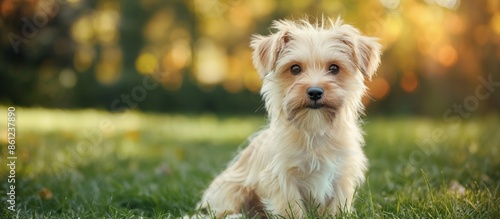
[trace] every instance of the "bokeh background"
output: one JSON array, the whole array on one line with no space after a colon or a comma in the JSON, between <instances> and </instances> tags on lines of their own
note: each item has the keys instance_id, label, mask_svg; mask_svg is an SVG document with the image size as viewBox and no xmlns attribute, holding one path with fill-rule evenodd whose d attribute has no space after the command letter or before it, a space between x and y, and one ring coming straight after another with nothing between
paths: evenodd
<instances>
[{"instance_id":1,"label":"bokeh background","mask_svg":"<svg viewBox=\"0 0 500 219\"><path fill-rule=\"evenodd\" d=\"M73 109L78 108L93 108L117 111L129 108L146 111L167 112L257 114L264 113L259 95L260 81L252 65L249 43L252 34L266 34L273 19L327 16L335 18L339 16L368 35L379 37L383 47L382 63L377 76L369 84L371 98L366 98L369 114L441 116L456 104L461 104L481 86L480 77L500 82L500 2L496 0L471 1L449 0L373 0L369 1L273 0L201 0L179 1L144 0L136 1L99 0L31 0L27 1L5 0L0 3L1 28L0 55L0 105ZM477 104L471 103L476 114L497 112L500 107L500 96L494 94ZM146 86L157 81L159 86Z\"/></svg>"}]
</instances>

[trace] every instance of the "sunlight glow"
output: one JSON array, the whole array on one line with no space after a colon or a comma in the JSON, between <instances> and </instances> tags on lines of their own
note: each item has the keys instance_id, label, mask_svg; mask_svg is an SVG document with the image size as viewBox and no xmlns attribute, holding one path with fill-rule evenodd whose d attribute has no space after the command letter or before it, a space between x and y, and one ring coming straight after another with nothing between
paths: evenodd
<instances>
[{"instance_id":1,"label":"sunlight glow","mask_svg":"<svg viewBox=\"0 0 500 219\"><path fill-rule=\"evenodd\" d=\"M367 83L369 95L376 99L380 100L387 96L390 90L390 86L388 82L385 78L380 77L376 77L378 78L375 78L370 82Z\"/></svg>"},{"instance_id":2,"label":"sunlight glow","mask_svg":"<svg viewBox=\"0 0 500 219\"><path fill-rule=\"evenodd\" d=\"M135 65L137 71L142 74L150 74L154 71L158 64L158 61L156 56L150 53L146 52L142 53L141 53L136 60Z\"/></svg>"},{"instance_id":3,"label":"sunlight glow","mask_svg":"<svg viewBox=\"0 0 500 219\"><path fill-rule=\"evenodd\" d=\"M415 73L411 72L405 72L402 77L400 85L403 90L408 93L410 93L414 92L417 88L419 84L419 81Z\"/></svg>"},{"instance_id":4,"label":"sunlight glow","mask_svg":"<svg viewBox=\"0 0 500 219\"><path fill-rule=\"evenodd\" d=\"M194 0L193 3L194 10L204 17L211 17L220 16L228 7L223 1L217 0Z\"/></svg>"},{"instance_id":5,"label":"sunlight glow","mask_svg":"<svg viewBox=\"0 0 500 219\"><path fill-rule=\"evenodd\" d=\"M439 63L445 67L449 67L455 64L457 60L458 56L456 49L453 46L449 45L444 45L439 49L437 57Z\"/></svg>"},{"instance_id":6,"label":"sunlight glow","mask_svg":"<svg viewBox=\"0 0 500 219\"><path fill-rule=\"evenodd\" d=\"M118 79L121 72L120 71L119 66L115 65L111 63L103 62L99 62L96 67L96 77L101 84L109 85L113 83Z\"/></svg>"},{"instance_id":7,"label":"sunlight glow","mask_svg":"<svg viewBox=\"0 0 500 219\"><path fill-rule=\"evenodd\" d=\"M384 26L385 27L381 32L381 39L382 44L387 45L391 44L398 40L399 38L404 25L403 21L398 17L394 17L385 21Z\"/></svg>"},{"instance_id":8,"label":"sunlight glow","mask_svg":"<svg viewBox=\"0 0 500 219\"><path fill-rule=\"evenodd\" d=\"M93 63L95 55L95 53L94 48L90 45L82 44L78 46L76 50L73 59L73 64L75 68L78 72L83 72L89 69Z\"/></svg>"},{"instance_id":9,"label":"sunlight glow","mask_svg":"<svg viewBox=\"0 0 500 219\"><path fill-rule=\"evenodd\" d=\"M252 14L256 17L260 18L268 15L272 13L275 9L277 4L275 0L255 0L251 1L247 1L245 2L252 11Z\"/></svg>"},{"instance_id":10,"label":"sunlight glow","mask_svg":"<svg viewBox=\"0 0 500 219\"><path fill-rule=\"evenodd\" d=\"M191 63L192 56L191 51L191 46L189 41L185 39L179 39L172 42L172 47L164 56L161 61L160 79L165 87L170 90L175 90L179 89L183 82L182 71L185 67Z\"/></svg>"},{"instance_id":11,"label":"sunlight glow","mask_svg":"<svg viewBox=\"0 0 500 219\"><path fill-rule=\"evenodd\" d=\"M436 3L438 5L445 8L453 10L457 9L460 5L460 0L424 0L429 4Z\"/></svg>"},{"instance_id":12,"label":"sunlight glow","mask_svg":"<svg viewBox=\"0 0 500 219\"><path fill-rule=\"evenodd\" d=\"M67 54L75 73L94 73L100 82L106 84L115 82L122 73L122 67L128 68L130 64L140 74L159 73L163 86L174 91L187 81L186 76L195 80L198 86L212 87L219 86L230 92L250 91L258 92L261 82L253 67L249 43L252 34L268 35L270 21L280 18L295 20L302 18L308 13L310 20L322 16L334 18L339 16L367 36L377 37L383 46L382 66L389 65L385 70L383 77L374 83L376 96L382 99L393 87L398 91L413 92L429 78L420 77L428 73L448 75L467 72L474 76L495 68L484 64L486 59L500 58L500 51L494 45L500 44L500 4L498 0L487 0L482 3L474 1L463 5L461 0L375 0L357 4L341 1L292 0L285 3L277 0L194 0L186 2L175 2L156 0L140 0L137 5L131 6L117 0L98 1L91 3L79 0L67 0L68 5L58 1L49 1L48 6L60 6L57 19L37 29L37 40L31 40L27 48L43 48L38 46L51 41L50 50L63 57ZM23 25L19 34L30 31L34 19L44 20L40 1L34 1L32 5L16 4L14 0L6 0L0 3L0 13L6 20L3 26L9 32L12 25ZM122 63L122 52L110 52L112 47L117 47L131 53L132 63ZM57 78L64 62L55 62L55 74L45 73L40 78ZM59 34L58 25L69 28L69 36ZM139 34L138 38L121 35L131 31ZM75 14L70 16L71 10L62 11L63 7L73 8ZM37 56L41 51L24 50ZM412 57L402 59L403 54ZM481 52L481 47L490 48ZM64 83L63 88L72 83ZM386 82L391 86L386 89Z\"/></svg>"},{"instance_id":13,"label":"sunlight glow","mask_svg":"<svg viewBox=\"0 0 500 219\"><path fill-rule=\"evenodd\" d=\"M96 13L94 19L94 25L97 39L102 43L113 43L118 41L118 29L117 31L119 20L119 15L117 11L110 9L101 10Z\"/></svg>"},{"instance_id":14,"label":"sunlight glow","mask_svg":"<svg viewBox=\"0 0 500 219\"><path fill-rule=\"evenodd\" d=\"M247 28L252 22L252 18L250 13L247 7L243 7L241 6L239 7L234 7L229 10L229 18L231 22L235 27L242 28Z\"/></svg>"},{"instance_id":15,"label":"sunlight glow","mask_svg":"<svg viewBox=\"0 0 500 219\"><path fill-rule=\"evenodd\" d=\"M445 20L444 21L445 25L444 26L448 31L449 33L457 35L464 33L466 29L463 19L457 14L450 14L448 15L447 15Z\"/></svg>"},{"instance_id":16,"label":"sunlight glow","mask_svg":"<svg viewBox=\"0 0 500 219\"><path fill-rule=\"evenodd\" d=\"M122 66L122 54L121 47L115 45L111 46L105 46L101 52L100 59L96 67L96 77L100 83L107 85L115 83L119 78L121 74Z\"/></svg>"},{"instance_id":17,"label":"sunlight glow","mask_svg":"<svg viewBox=\"0 0 500 219\"><path fill-rule=\"evenodd\" d=\"M384 7L388 8L389 9L394 9L398 8L400 4L400 0L380 0L380 1Z\"/></svg>"},{"instance_id":18,"label":"sunlight glow","mask_svg":"<svg viewBox=\"0 0 500 219\"><path fill-rule=\"evenodd\" d=\"M262 83L258 73L254 71L250 71L245 74L244 81L245 87L249 90L253 92L257 92L260 90Z\"/></svg>"},{"instance_id":19,"label":"sunlight glow","mask_svg":"<svg viewBox=\"0 0 500 219\"><path fill-rule=\"evenodd\" d=\"M66 68L62 70L59 75L59 81L62 86L66 88L73 88L75 85L77 81L76 74L73 70Z\"/></svg>"},{"instance_id":20,"label":"sunlight glow","mask_svg":"<svg viewBox=\"0 0 500 219\"><path fill-rule=\"evenodd\" d=\"M71 35L73 39L79 43L85 44L86 43L91 43L93 39L94 35L94 31L92 23L92 20L90 16L82 16L74 23L73 24L71 28Z\"/></svg>"},{"instance_id":21,"label":"sunlight glow","mask_svg":"<svg viewBox=\"0 0 500 219\"><path fill-rule=\"evenodd\" d=\"M144 28L143 32L147 40L151 41L152 42L156 42L164 40L166 40L167 35L169 32L168 30L174 21L175 15L174 13L167 9L163 9L154 14L150 20L149 20Z\"/></svg>"},{"instance_id":22,"label":"sunlight glow","mask_svg":"<svg viewBox=\"0 0 500 219\"><path fill-rule=\"evenodd\" d=\"M226 52L219 46L215 44L212 40L204 38L197 41L195 49L194 74L197 81L203 85L214 85L222 82L226 78L227 72L227 56Z\"/></svg>"},{"instance_id":23,"label":"sunlight glow","mask_svg":"<svg viewBox=\"0 0 500 219\"><path fill-rule=\"evenodd\" d=\"M436 3L441 6L449 9L453 9L453 10L457 9L460 4L460 0L435 0Z\"/></svg>"},{"instance_id":24,"label":"sunlight glow","mask_svg":"<svg viewBox=\"0 0 500 219\"><path fill-rule=\"evenodd\" d=\"M14 12L15 7L14 5L14 1L10 0L4 0L6 1L2 1L2 3L0 5L0 10L2 15L6 17L6 16L12 14L10 13Z\"/></svg>"},{"instance_id":25,"label":"sunlight glow","mask_svg":"<svg viewBox=\"0 0 500 219\"><path fill-rule=\"evenodd\" d=\"M488 42L489 38L490 31L488 27L485 25L480 25L475 28L473 32L474 32L474 38L477 44L478 43L480 45L484 45Z\"/></svg>"},{"instance_id":26,"label":"sunlight glow","mask_svg":"<svg viewBox=\"0 0 500 219\"><path fill-rule=\"evenodd\" d=\"M191 61L191 49L190 42L184 39L180 39L178 40L177 40L172 43L172 47L169 54L169 57L171 61L169 66L168 67L172 68L175 70L179 70L187 66Z\"/></svg>"},{"instance_id":27,"label":"sunlight glow","mask_svg":"<svg viewBox=\"0 0 500 219\"><path fill-rule=\"evenodd\" d=\"M491 19L491 27L494 32L498 35L500 35L500 12L495 13L494 15Z\"/></svg>"}]
</instances>

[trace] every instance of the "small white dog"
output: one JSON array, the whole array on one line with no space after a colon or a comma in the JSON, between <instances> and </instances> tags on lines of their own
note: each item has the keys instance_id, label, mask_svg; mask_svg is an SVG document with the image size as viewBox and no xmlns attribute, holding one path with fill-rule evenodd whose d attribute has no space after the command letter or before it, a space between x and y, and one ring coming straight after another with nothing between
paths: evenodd
<instances>
[{"instance_id":1,"label":"small white dog","mask_svg":"<svg viewBox=\"0 0 500 219\"><path fill-rule=\"evenodd\" d=\"M214 212L217 218L233 214L243 214L262 216L262 212L287 217L303 218L306 211L314 210L321 215L334 215L341 209L350 210L356 187L364 181L364 174L367 168L367 159L362 150L364 142L359 117L363 112L362 98L366 89L364 78L370 79L380 64L380 45L375 38L363 36L353 27L342 23L341 19L322 21L312 24L304 20L296 21L282 20L274 22L272 26L275 32L268 36L254 36L251 43L253 50L253 62L263 81L261 92L264 99L270 122L269 127L257 133L250 143L220 175L215 179L204 193L198 207Z\"/></svg>"}]
</instances>

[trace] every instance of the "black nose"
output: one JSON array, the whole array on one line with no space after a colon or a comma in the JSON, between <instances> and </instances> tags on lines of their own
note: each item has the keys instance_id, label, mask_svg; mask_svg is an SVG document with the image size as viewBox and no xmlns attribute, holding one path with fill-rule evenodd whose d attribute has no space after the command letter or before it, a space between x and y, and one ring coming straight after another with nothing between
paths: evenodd
<instances>
[{"instance_id":1,"label":"black nose","mask_svg":"<svg viewBox=\"0 0 500 219\"><path fill-rule=\"evenodd\" d=\"M307 89L307 93L309 98L310 99L315 101L321 99L323 95L323 89L318 87L311 87Z\"/></svg>"}]
</instances>

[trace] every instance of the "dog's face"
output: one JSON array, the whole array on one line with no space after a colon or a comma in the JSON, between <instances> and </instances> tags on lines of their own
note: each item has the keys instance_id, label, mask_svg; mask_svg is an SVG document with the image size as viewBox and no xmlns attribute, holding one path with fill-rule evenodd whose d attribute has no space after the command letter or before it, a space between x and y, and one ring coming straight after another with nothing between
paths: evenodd
<instances>
[{"instance_id":1,"label":"dog's face","mask_svg":"<svg viewBox=\"0 0 500 219\"><path fill-rule=\"evenodd\" d=\"M335 22L330 20L326 28L325 23L313 25L305 21L293 22L284 20L272 23L277 32L268 36L255 36L251 44L254 50L253 57L254 64L263 80L263 86L261 92L264 97L267 109L272 119L285 119L297 127L305 129L316 129L323 125L331 124L342 109L357 115L362 109L361 98L365 91L364 78L370 78L375 73L380 61L380 46L374 38L361 36L356 29L348 25L342 25L340 19Z\"/></svg>"}]
</instances>

